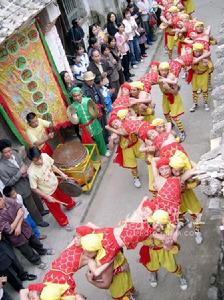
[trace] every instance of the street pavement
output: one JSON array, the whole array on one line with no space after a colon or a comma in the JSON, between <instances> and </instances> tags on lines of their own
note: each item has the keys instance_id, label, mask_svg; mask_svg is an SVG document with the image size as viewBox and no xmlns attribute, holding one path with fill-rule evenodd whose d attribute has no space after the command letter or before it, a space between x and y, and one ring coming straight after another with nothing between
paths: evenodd
<instances>
[{"instance_id":1,"label":"street pavement","mask_svg":"<svg viewBox=\"0 0 224 300\"><path fill-rule=\"evenodd\" d=\"M146 269L138 263L138 253L139 247L132 251L124 251L130 264L135 286L139 294L137 299L142 300L206 300L210 274L216 270L216 265L218 253L218 239L217 220L213 220L212 216L208 210L208 200L206 196L200 193L200 188L197 188L197 194L203 203L204 209L204 213L203 220L205 224L202 229L204 237L204 243L199 246L195 243L192 229L185 228L181 233L180 241L181 249L177 259L182 266L189 283L189 287L187 291L180 291L179 284L177 278L173 275L168 273L164 270L160 270L159 275L159 284L157 288L153 289L149 284L148 280L149 276ZM73 226L90 221L100 226L115 226L119 221L123 219L135 209L144 195L148 194L148 179L147 168L144 162L139 161L139 168L142 185L141 189L136 189L133 185L131 174L127 169L123 169L113 163L113 160L104 159L101 173L93 191L89 194L81 195L82 205L74 210L67 213ZM211 112L204 111L202 101L198 111L192 114L188 111L192 105L191 87L181 80L181 93L185 106L185 114L182 119L186 128L187 138L183 145L192 159L197 162L202 154L208 151L210 143L209 138L211 123ZM219 29L224 9L224 5L223 0L195 0L196 6L196 16L208 24L212 24L212 30L215 36ZM57 225L50 215L45 219L50 221L51 226L41 231L49 236L44 243L45 246L50 246L56 249L56 256L71 240L74 232L68 233ZM107 291L97 289L91 286L85 279L85 273L86 269L78 272L75 276L78 292L85 294L89 300L104 300L111 299ZM134 71L136 75L136 79L143 75L146 71L151 58L156 49L156 54L153 58L157 60L163 61L167 59L166 55L164 51L163 43L156 44L148 50L149 57ZM162 118L161 102L162 96L158 87L153 87L152 92L152 98L156 105L156 115ZM45 273L35 268L34 268L22 257L22 262L30 272L34 272L40 279ZM53 258L49 256L42 259L49 264ZM18 296L14 293L13 299L17 300ZM213 60L217 59L213 52Z\"/></svg>"}]
</instances>

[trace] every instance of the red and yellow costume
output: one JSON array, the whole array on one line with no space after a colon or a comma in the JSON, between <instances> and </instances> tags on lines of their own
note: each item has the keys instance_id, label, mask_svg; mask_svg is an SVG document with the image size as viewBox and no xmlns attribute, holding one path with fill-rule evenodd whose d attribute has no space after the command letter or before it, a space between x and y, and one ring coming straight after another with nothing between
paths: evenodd
<instances>
[{"instance_id":1,"label":"red and yellow costume","mask_svg":"<svg viewBox=\"0 0 224 300\"><path fill-rule=\"evenodd\" d=\"M161 209L168 212L169 214L170 220L172 224L177 224L179 217L179 212L181 197L181 189L180 178L176 177L168 177L166 181L162 188L158 191L157 196L153 198L150 200L146 200L144 204L143 205L144 207L148 207L154 211L160 209Z\"/></svg>"},{"instance_id":2,"label":"red and yellow costume","mask_svg":"<svg viewBox=\"0 0 224 300\"><path fill-rule=\"evenodd\" d=\"M213 70L213 65L210 59L208 57L206 60L206 63L203 59L196 64L193 64L191 69L189 72L187 82L192 84L192 88L193 100L194 104L198 103L199 96L197 92L199 90L203 91L202 92L205 104L209 103L208 102L208 95L209 79L210 75ZM193 46L193 51L204 51L204 45L201 43L195 43Z\"/></svg>"},{"instance_id":3,"label":"red and yellow costume","mask_svg":"<svg viewBox=\"0 0 224 300\"><path fill-rule=\"evenodd\" d=\"M121 250L116 256L113 262L113 279L111 284L109 288L110 293L112 298L118 300L124 300L133 299L131 298L130 297L132 292L134 292L134 288L130 270L128 271L123 271L122 268L127 262L127 260Z\"/></svg>"},{"instance_id":4,"label":"red and yellow costume","mask_svg":"<svg viewBox=\"0 0 224 300\"><path fill-rule=\"evenodd\" d=\"M94 251L98 251L96 259L101 265L111 262L121 249L121 247L118 243L114 235L114 228L101 228L97 229L93 229L92 232L81 239L81 244L84 249L88 251L93 251L89 249L94 249ZM121 231L120 238L123 242L125 247L128 249L134 249L138 243L146 239L152 234L153 230L151 226L146 222L142 223L138 223L126 222L123 226Z\"/></svg>"},{"instance_id":5,"label":"red and yellow costume","mask_svg":"<svg viewBox=\"0 0 224 300\"><path fill-rule=\"evenodd\" d=\"M153 272L157 272L162 266L169 272L174 273L178 276L182 276L181 267L176 263L175 256L179 250L179 244L174 243L169 250L164 247L164 242L154 237L150 237L150 238L144 241L142 246L140 250L140 262L146 267L148 271ZM169 216L166 211L158 210L152 215L152 221L161 224L165 226L165 227L161 233L168 235L172 234L174 227L170 224L169 220ZM157 217L162 214L162 219ZM155 219L155 214L157 216Z\"/></svg>"},{"instance_id":6,"label":"red and yellow costume","mask_svg":"<svg viewBox=\"0 0 224 300\"><path fill-rule=\"evenodd\" d=\"M185 188L182 192L181 195L180 216L180 220L183 221L184 219L184 214L188 213L192 216L192 220L196 220L197 217L202 211L203 210L199 200L195 194L193 190L193 188L197 186L197 182L195 181L185 182ZM174 155L170 158L170 166L175 169L183 169L184 171L188 170L192 168L191 164L185 152L180 151L176 151ZM201 228L198 225L197 229Z\"/></svg>"},{"instance_id":7,"label":"red and yellow costume","mask_svg":"<svg viewBox=\"0 0 224 300\"><path fill-rule=\"evenodd\" d=\"M75 290L76 286L75 282L73 278L74 273L79 269L80 265L80 261L83 254L83 249L79 246L73 244L73 245L69 247L62 251L58 258L55 259L52 263L51 269L46 273L43 279L43 284L39 285L43 288L51 284L55 284L62 285L67 284L68 286L66 290L61 297L61 299L75 299L76 292ZM38 285L29 285L29 290L38 290Z\"/></svg>"},{"instance_id":8,"label":"red and yellow costume","mask_svg":"<svg viewBox=\"0 0 224 300\"><path fill-rule=\"evenodd\" d=\"M164 88L162 83L159 84L160 89L163 94L163 101L162 105L163 109L163 112L165 116L169 116L173 119L177 118L178 117L183 114L184 114L184 108L183 104L182 99L179 93L178 93L175 95L169 93L168 94Z\"/></svg>"}]
</instances>

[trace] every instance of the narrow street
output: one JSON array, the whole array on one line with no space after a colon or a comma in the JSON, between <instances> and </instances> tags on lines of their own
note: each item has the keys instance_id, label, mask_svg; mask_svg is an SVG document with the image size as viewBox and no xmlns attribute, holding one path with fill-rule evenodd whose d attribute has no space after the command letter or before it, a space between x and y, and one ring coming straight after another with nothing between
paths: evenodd
<instances>
[{"instance_id":1,"label":"narrow street","mask_svg":"<svg viewBox=\"0 0 224 300\"><path fill-rule=\"evenodd\" d=\"M215 270L217 261L218 245L217 222L211 220L211 216L207 210L208 200L201 192L199 187L196 192L203 204L204 208L204 213L203 220L205 224L203 228L204 241L201 246L196 245L192 230L187 228L181 233L180 242L181 250L178 256L178 262L182 264L184 271L189 283L189 287L187 291L181 291L177 279L163 270L159 271L159 283L157 288L153 289L149 284L147 271L138 262L138 249L131 251L124 251L130 264L136 289L140 292L137 299L146 300L150 299L157 300L203 300L207 299L207 290L209 282L209 275ZM131 176L127 170L120 168L111 161L93 202L85 219L86 222L91 221L101 226L109 225L113 226L119 221L135 209L141 199L147 192L148 182L146 165L142 162L139 162L141 180L143 184L141 189L137 189L133 186ZM187 136L184 146L192 159L197 162L202 154L209 151L209 136L211 124L211 114L212 110L205 112L201 102L199 110L192 114L188 111L192 105L191 88L185 82L181 82L181 93L185 106L185 113L183 120L186 128ZM221 16L223 12L223 5L222 0L206 0L202 1L195 1L197 7L196 12L196 16L207 24L211 24L214 37L218 31L221 21ZM88 299L101 300L110 299L106 292L98 290L88 284L84 278L84 271L75 276L77 282L78 290L86 295ZM152 98L156 103L156 114L162 117L161 104L161 93L157 87L153 87ZM161 61L167 60L162 44L155 58ZM215 57L213 54L213 60L215 61Z\"/></svg>"}]
</instances>

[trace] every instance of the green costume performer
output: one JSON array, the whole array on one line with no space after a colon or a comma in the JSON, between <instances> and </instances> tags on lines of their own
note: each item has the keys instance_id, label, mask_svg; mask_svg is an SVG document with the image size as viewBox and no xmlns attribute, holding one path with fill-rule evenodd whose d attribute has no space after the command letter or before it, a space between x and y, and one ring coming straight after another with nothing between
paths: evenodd
<instances>
[{"instance_id":1,"label":"green costume performer","mask_svg":"<svg viewBox=\"0 0 224 300\"><path fill-rule=\"evenodd\" d=\"M82 95L82 90L78 87L76 87L71 90L70 94L71 96L74 101L70 106L70 111L74 108L75 113L77 116L77 123L79 123L79 125L82 131L82 140L85 144L84 140L86 137L86 133L90 135L94 140L98 147L99 151L101 155L105 155L107 150L102 131L103 131L99 121L91 116L88 110L88 103L91 99Z\"/></svg>"}]
</instances>

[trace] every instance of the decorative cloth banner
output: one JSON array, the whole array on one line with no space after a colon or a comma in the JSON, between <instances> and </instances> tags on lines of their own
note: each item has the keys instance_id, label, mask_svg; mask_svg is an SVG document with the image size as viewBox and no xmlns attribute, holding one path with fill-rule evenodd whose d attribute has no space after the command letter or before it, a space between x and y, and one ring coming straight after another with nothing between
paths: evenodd
<instances>
[{"instance_id":1,"label":"decorative cloth banner","mask_svg":"<svg viewBox=\"0 0 224 300\"><path fill-rule=\"evenodd\" d=\"M62 98L61 92L50 65L37 29L35 23L30 26L19 33L14 35L0 46L0 103L18 131L26 142L27 140L25 132L27 126L26 121L26 114L32 111L42 118L53 122L53 126L57 129L70 125L67 115L65 102Z\"/></svg>"}]
</instances>

